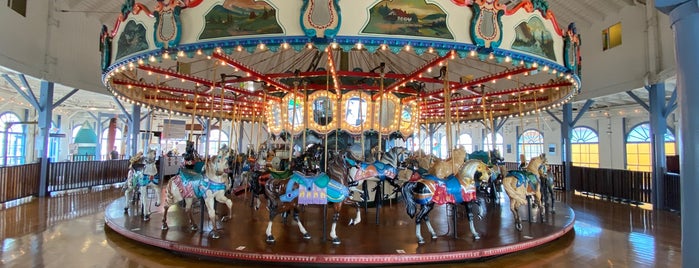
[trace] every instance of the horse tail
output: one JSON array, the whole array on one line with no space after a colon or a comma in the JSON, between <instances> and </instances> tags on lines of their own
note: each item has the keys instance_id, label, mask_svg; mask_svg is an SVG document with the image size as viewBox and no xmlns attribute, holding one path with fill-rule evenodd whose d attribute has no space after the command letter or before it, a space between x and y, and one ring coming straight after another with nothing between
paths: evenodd
<instances>
[{"instance_id":1,"label":"horse tail","mask_svg":"<svg viewBox=\"0 0 699 268\"><path fill-rule=\"evenodd\" d=\"M406 206L406 211L408 215L412 218L415 216L416 212L416 203L413 197L412 192L413 190L417 184L417 182L406 182L403 186L401 192L402 190L402 195L405 200Z\"/></svg>"},{"instance_id":2,"label":"horse tail","mask_svg":"<svg viewBox=\"0 0 699 268\"><path fill-rule=\"evenodd\" d=\"M526 204L527 202L525 198L526 198L526 196L521 194L517 191L513 185L516 185L517 181L517 178L513 176L505 176L503 179L503 183L504 189L507 194L510 198L511 202L515 202L520 204Z\"/></svg>"}]
</instances>

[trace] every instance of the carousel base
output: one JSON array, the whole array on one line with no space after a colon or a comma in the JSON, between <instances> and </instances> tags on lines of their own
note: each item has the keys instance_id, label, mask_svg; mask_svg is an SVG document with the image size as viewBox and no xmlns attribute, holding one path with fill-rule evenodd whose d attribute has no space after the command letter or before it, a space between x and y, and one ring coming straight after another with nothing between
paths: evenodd
<instances>
[{"instance_id":1,"label":"carousel base","mask_svg":"<svg viewBox=\"0 0 699 268\"><path fill-rule=\"evenodd\" d=\"M464 207L460 206L456 213L456 230L453 226L452 211L448 206L436 206L429 216L438 238L432 239L423 223L422 233L426 243L418 246L414 220L408 217L403 202L381 207L379 225L375 220L377 208L361 209L362 221L358 225L348 226L349 219L355 216L355 208L344 207L337 225L337 233L342 243L335 246L323 232L329 233L332 210L330 206L324 222L324 206L306 206L300 214L301 221L313 238L307 240L302 237L296 224L290 216L286 225L279 216L274 220L273 233L277 241L272 244L265 242L265 231L268 224L268 212L264 207L257 211L250 207L250 201L237 196L234 200L232 220L219 224L221 237L215 240L211 236L212 224L200 224L200 208L195 207L195 220L200 229L191 232L183 207L171 206L168 216L169 230L161 230L162 207L154 207L149 221L145 222L129 208L129 213L124 213L124 198L118 199L108 206L105 215L107 225L116 232L130 239L180 254L226 262L241 263L248 262L308 266L338 265L357 266L476 261L533 248L552 241L564 235L574 227L575 215L570 207L560 202L555 202L556 214L547 213L542 223L535 216L532 222L526 221L528 213L524 206L520 209L523 222L523 231L516 231L507 200L502 205L488 204L486 217L476 221L476 228L482 238L475 241L469 227ZM228 213L225 205L217 204L217 215L224 215Z\"/></svg>"}]
</instances>

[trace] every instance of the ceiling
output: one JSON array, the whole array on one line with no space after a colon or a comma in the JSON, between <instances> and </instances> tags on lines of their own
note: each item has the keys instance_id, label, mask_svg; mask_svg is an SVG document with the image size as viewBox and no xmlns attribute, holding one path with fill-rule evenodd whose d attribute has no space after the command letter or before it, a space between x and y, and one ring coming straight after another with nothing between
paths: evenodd
<instances>
[{"instance_id":1,"label":"ceiling","mask_svg":"<svg viewBox=\"0 0 699 268\"><path fill-rule=\"evenodd\" d=\"M589 27L596 21L602 20L610 16L616 16L625 6L645 4L645 0L547 0L548 6L555 14L560 25L566 25L574 21L579 28ZM80 13L96 18L104 24L112 25L118 16L124 0L54 0L53 6L57 11L67 13ZM122 113L112 96L82 90L64 102L56 112L57 114L72 115L88 111L93 111L109 113ZM624 92L596 98L591 110L608 110L612 107L628 107L632 110L639 108L638 103L626 93ZM31 107L28 103L6 79L0 77L0 107L10 104L16 104ZM74 89L56 84L54 100L58 100ZM27 77L28 84L38 98L40 86L39 80L31 77ZM21 81L18 75L0 67L0 74L8 73L10 78L21 86ZM641 99L648 103L647 90L637 89L632 91ZM522 0L501 0L500 2L510 7L517 5ZM136 0L148 7L154 7L158 0ZM584 100L573 104L575 108L583 107ZM673 88L668 87L666 96L670 96ZM130 110L128 104L125 109Z\"/></svg>"}]
</instances>

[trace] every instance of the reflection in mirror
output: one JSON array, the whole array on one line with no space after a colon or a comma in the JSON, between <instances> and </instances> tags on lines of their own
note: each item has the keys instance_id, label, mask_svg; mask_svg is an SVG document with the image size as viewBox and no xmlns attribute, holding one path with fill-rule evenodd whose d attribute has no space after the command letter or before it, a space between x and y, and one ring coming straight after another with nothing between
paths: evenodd
<instances>
[{"instance_id":1,"label":"reflection in mirror","mask_svg":"<svg viewBox=\"0 0 699 268\"><path fill-rule=\"evenodd\" d=\"M401 112L401 117L400 128L403 129L409 128L411 123L412 115L412 107L409 105L404 105Z\"/></svg>"},{"instance_id":2,"label":"reflection in mirror","mask_svg":"<svg viewBox=\"0 0 699 268\"><path fill-rule=\"evenodd\" d=\"M353 97L346 101L346 113L345 120L349 125L354 126L359 126L366 121L367 108L367 102L363 99L358 98L360 97Z\"/></svg>"},{"instance_id":3,"label":"reflection in mirror","mask_svg":"<svg viewBox=\"0 0 699 268\"><path fill-rule=\"evenodd\" d=\"M276 127L281 127L282 122L281 121L281 113L279 105L276 104L272 106L272 111L273 125Z\"/></svg>"},{"instance_id":4,"label":"reflection in mirror","mask_svg":"<svg viewBox=\"0 0 699 268\"><path fill-rule=\"evenodd\" d=\"M325 126L332 122L333 118L333 104L331 100L327 97L319 97L314 100L313 105L313 120L321 126Z\"/></svg>"},{"instance_id":5,"label":"reflection in mirror","mask_svg":"<svg viewBox=\"0 0 699 268\"><path fill-rule=\"evenodd\" d=\"M289 99L288 106L288 112L289 124L290 124L295 127L300 126L303 122L303 116L304 118L302 103L299 102L297 97L296 101L293 99Z\"/></svg>"},{"instance_id":6,"label":"reflection in mirror","mask_svg":"<svg viewBox=\"0 0 699 268\"><path fill-rule=\"evenodd\" d=\"M381 111L380 120L381 124L381 128L387 128L393 124L396 107L396 104L392 101L383 101L381 102L383 105Z\"/></svg>"}]
</instances>

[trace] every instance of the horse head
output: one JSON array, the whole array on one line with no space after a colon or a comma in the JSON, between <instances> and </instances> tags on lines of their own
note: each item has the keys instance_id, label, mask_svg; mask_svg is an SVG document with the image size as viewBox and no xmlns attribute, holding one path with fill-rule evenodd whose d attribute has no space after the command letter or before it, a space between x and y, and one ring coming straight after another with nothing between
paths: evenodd
<instances>
[{"instance_id":1,"label":"horse head","mask_svg":"<svg viewBox=\"0 0 699 268\"><path fill-rule=\"evenodd\" d=\"M410 156L410 152L406 148L402 147L393 147L386 153L381 158L380 162L390 165L396 168L404 168Z\"/></svg>"},{"instance_id":2,"label":"horse head","mask_svg":"<svg viewBox=\"0 0 699 268\"><path fill-rule=\"evenodd\" d=\"M473 184L476 186L480 186L481 184L488 183L490 179L492 172L485 163L480 160L474 159L467 161L463 163L455 175L459 179L469 184Z\"/></svg>"},{"instance_id":3,"label":"horse head","mask_svg":"<svg viewBox=\"0 0 699 268\"><path fill-rule=\"evenodd\" d=\"M545 153L543 153L540 155L532 158L526 168L526 170L532 173L537 175L539 178L544 177L548 170L548 164Z\"/></svg>"},{"instance_id":4,"label":"horse head","mask_svg":"<svg viewBox=\"0 0 699 268\"><path fill-rule=\"evenodd\" d=\"M227 159L223 156L218 155L214 156L210 156L204 167L204 172L205 176L211 180L218 182L222 182L221 176L225 173L227 166Z\"/></svg>"}]
</instances>

